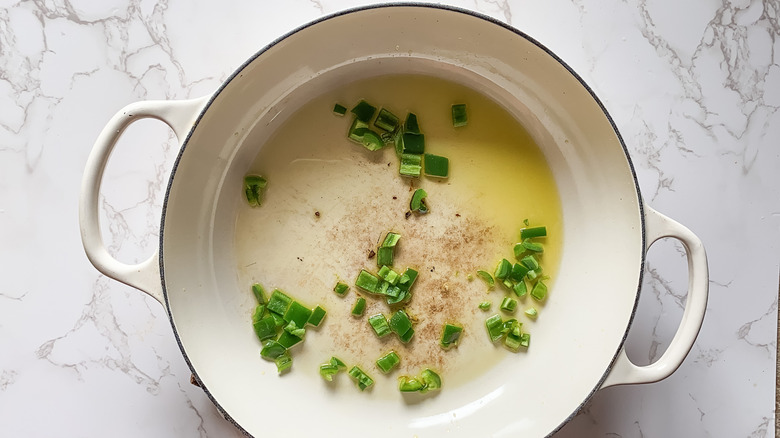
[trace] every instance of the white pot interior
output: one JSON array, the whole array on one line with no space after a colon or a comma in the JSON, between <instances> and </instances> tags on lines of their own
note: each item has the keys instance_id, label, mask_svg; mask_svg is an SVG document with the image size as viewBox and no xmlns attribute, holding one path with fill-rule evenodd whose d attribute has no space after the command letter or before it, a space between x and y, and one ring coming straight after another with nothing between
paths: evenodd
<instances>
[{"instance_id":1,"label":"white pot interior","mask_svg":"<svg viewBox=\"0 0 780 438\"><path fill-rule=\"evenodd\" d=\"M430 7L405 6L368 9L333 17L290 34L243 67L215 97L190 135L174 171L165 211L161 251L164 283L171 318L183 352L214 401L241 427L255 436L264 436L282 416L302 420L288 424L296 434L400 436L433 436L445 432L458 436L544 436L555 430L599 387L626 335L636 302L644 252L641 204L632 169L613 125L590 93L566 67L535 43L505 27L462 12ZM553 172L562 204L564 237L559 273L543 317L536 324L532 349L521 360L511 355L471 381L420 403L405 403L341 386L331 391L313 373L277 378L273 364L263 361L249 321L253 300L247 285L238 283L234 246L236 209L240 207L242 178L267 138L303 103L335 85L379 74L416 73L445 78L475 89L504 107L526 127L542 150Z\"/></svg>"}]
</instances>

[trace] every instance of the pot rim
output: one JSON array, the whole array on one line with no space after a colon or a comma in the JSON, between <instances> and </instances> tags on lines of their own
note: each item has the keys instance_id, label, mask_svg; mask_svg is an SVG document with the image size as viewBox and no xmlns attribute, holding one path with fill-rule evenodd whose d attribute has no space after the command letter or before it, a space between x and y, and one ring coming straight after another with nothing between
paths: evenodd
<instances>
[{"instance_id":1,"label":"pot rim","mask_svg":"<svg viewBox=\"0 0 780 438\"><path fill-rule=\"evenodd\" d=\"M413 7L439 9L471 16L501 27L528 41L543 51L562 66L588 93L597 104L608 121L618 140L628 164L638 202L642 252L640 256L639 273L634 303L624 333L607 367L595 386L584 398L574 411L546 436L551 436L558 432L580 412L584 406L602 386L612 370L616 360L623 349L636 314L640 297L646 259L647 240L644 202L642 197L636 172L625 143L613 119L602 102L588 84L562 59L540 42L516 27L479 12L449 5L420 2L401 2L397 3L380 3L349 8L325 15L304 24L280 36L255 53L244 62L226 79L219 86L202 108L183 141L172 167L162 206L159 240L159 268L162 291L166 312L178 346L195 380L223 417L247 436L253 436L228 413L201 380L183 345L172 314L165 280L164 253L164 245L165 223L169 196L177 169L191 137L204 115L226 87L249 65L273 47L297 33L327 20L354 13L373 9Z\"/></svg>"}]
</instances>

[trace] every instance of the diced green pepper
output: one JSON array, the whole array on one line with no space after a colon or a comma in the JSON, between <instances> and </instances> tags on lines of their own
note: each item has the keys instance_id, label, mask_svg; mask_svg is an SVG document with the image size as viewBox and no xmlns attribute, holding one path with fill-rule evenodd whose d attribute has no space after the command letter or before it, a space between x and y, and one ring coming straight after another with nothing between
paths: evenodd
<instances>
[{"instance_id":1,"label":"diced green pepper","mask_svg":"<svg viewBox=\"0 0 780 438\"><path fill-rule=\"evenodd\" d=\"M379 247L377 251L377 256L376 258L378 267L379 266L392 265L394 261L394 247Z\"/></svg>"},{"instance_id":2,"label":"diced green pepper","mask_svg":"<svg viewBox=\"0 0 780 438\"><path fill-rule=\"evenodd\" d=\"M538 262L534 256L532 255L528 255L521 260L521 264L523 265L531 271L535 271L539 270L540 266Z\"/></svg>"},{"instance_id":3,"label":"diced green pepper","mask_svg":"<svg viewBox=\"0 0 780 438\"><path fill-rule=\"evenodd\" d=\"M276 328L280 328L287 324L286 323L286 322L282 316L277 314L273 312L269 312L270 315L274 320Z\"/></svg>"},{"instance_id":4,"label":"diced green pepper","mask_svg":"<svg viewBox=\"0 0 780 438\"><path fill-rule=\"evenodd\" d=\"M331 365L335 366L340 370L345 370L346 368L346 364L338 358L334 356L335 357L331 357L330 362Z\"/></svg>"},{"instance_id":5,"label":"diced green pepper","mask_svg":"<svg viewBox=\"0 0 780 438\"><path fill-rule=\"evenodd\" d=\"M527 348L529 347L530 341L530 334L528 333L523 333L520 337L520 346Z\"/></svg>"},{"instance_id":6,"label":"diced green pepper","mask_svg":"<svg viewBox=\"0 0 780 438\"><path fill-rule=\"evenodd\" d=\"M453 127L460 127L468 125L468 120L466 108L466 104L454 104L451 109L452 115L452 119Z\"/></svg>"},{"instance_id":7,"label":"diced green pepper","mask_svg":"<svg viewBox=\"0 0 780 438\"><path fill-rule=\"evenodd\" d=\"M379 285L381 280L376 276L372 274L365 270L361 270L356 280L355 285L359 288L367 292L376 294L378 293Z\"/></svg>"},{"instance_id":8,"label":"diced green pepper","mask_svg":"<svg viewBox=\"0 0 780 438\"><path fill-rule=\"evenodd\" d=\"M391 333L391 329L386 318L383 314L379 313L371 316L368 319L369 323L375 332L377 336L381 338Z\"/></svg>"},{"instance_id":9,"label":"diced green pepper","mask_svg":"<svg viewBox=\"0 0 780 438\"><path fill-rule=\"evenodd\" d=\"M457 346L464 327L461 326L445 323L440 340L440 346L445 349L448 349L454 346Z\"/></svg>"},{"instance_id":10,"label":"diced green pepper","mask_svg":"<svg viewBox=\"0 0 780 438\"><path fill-rule=\"evenodd\" d=\"M449 174L449 162L448 158L436 155L426 153L424 156L424 170L426 175L429 176L441 178L447 178Z\"/></svg>"},{"instance_id":11,"label":"diced green pepper","mask_svg":"<svg viewBox=\"0 0 780 438\"><path fill-rule=\"evenodd\" d=\"M479 270L476 272L478 276L486 282L488 289L488 290L493 289L495 283L493 278L490 273L487 272L483 270Z\"/></svg>"},{"instance_id":12,"label":"diced green pepper","mask_svg":"<svg viewBox=\"0 0 780 438\"><path fill-rule=\"evenodd\" d=\"M287 331L283 331L277 341L282 347L286 348L290 348L295 345L302 341L302 338L291 334Z\"/></svg>"},{"instance_id":13,"label":"diced green pepper","mask_svg":"<svg viewBox=\"0 0 780 438\"><path fill-rule=\"evenodd\" d=\"M368 124L373 117L376 111L375 107L364 100L361 100L356 106L352 108L351 112L355 115L356 119Z\"/></svg>"},{"instance_id":14,"label":"diced green pepper","mask_svg":"<svg viewBox=\"0 0 780 438\"><path fill-rule=\"evenodd\" d=\"M516 260L520 260L525 252L526 250L522 243L516 243L513 248L513 252Z\"/></svg>"},{"instance_id":15,"label":"diced green pepper","mask_svg":"<svg viewBox=\"0 0 780 438\"><path fill-rule=\"evenodd\" d=\"M531 307L531 308L525 310L524 312L530 319L534 319L535 320L538 316L538 312L536 308Z\"/></svg>"},{"instance_id":16,"label":"diced green pepper","mask_svg":"<svg viewBox=\"0 0 780 438\"><path fill-rule=\"evenodd\" d=\"M547 292L547 287L540 279L534 286L530 294L532 298L533 298L537 301L542 301L546 298Z\"/></svg>"},{"instance_id":17,"label":"diced green pepper","mask_svg":"<svg viewBox=\"0 0 780 438\"><path fill-rule=\"evenodd\" d=\"M262 204L263 192L267 185L267 180L261 176L257 175L247 175L244 179L244 191L246 199L250 206L257 207Z\"/></svg>"},{"instance_id":18,"label":"diced green pepper","mask_svg":"<svg viewBox=\"0 0 780 438\"><path fill-rule=\"evenodd\" d=\"M502 301L500 307L500 309L508 313L514 313L515 310L517 305L517 301L509 297L505 297Z\"/></svg>"},{"instance_id":19,"label":"diced green pepper","mask_svg":"<svg viewBox=\"0 0 780 438\"><path fill-rule=\"evenodd\" d=\"M288 333L292 335L300 338L304 338L305 334L305 328L298 326L295 321L290 321L284 328L284 332Z\"/></svg>"},{"instance_id":20,"label":"diced green pepper","mask_svg":"<svg viewBox=\"0 0 780 438\"><path fill-rule=\"evenodd\" d=\"M291 356L287 350L284 353L276 358L275 361L277 368L278 374L280 375L287 372L291 369L293 360Z\"/></svg>"},{"instance_id":21,"label":"diced green pepper","mask_svg":"<svg viewBox=\"0 0 780 438\"><path fill-rule=\"evenodd\" d=\"M391 330L399 336L399 337L405 334L408 330L412 329L412 323L407 313L403 310L397 310L391 317L389 323Z\"/></svg>"},{"instance_id":22,"label":"diced green pepper","mask_svg":"<svg viewBox=\"0 0 780 438\"><path fill-rule=\"evenodd\" d=\"M311 315L306 323L315 326L319 326L327 313L325 309L318 305L312 311Z\"/></svg>"},{"instance_id":23,"label":"diced green pepper","mask_svg":"<svg viewBox=\"0 0 780 438\"><path fill-rule=\"evenodd\" d=\"M540 253L544 251L544 249L543 245L539 243L531 242L530 239L525 239L521 244L526 250L538 253Z\"/></svg>"},{"instance_id":24,"label":"diced green pepper","mask_svg":"<svg viewBox=\"0 0 780 438\"><path fill-rule=\"evenodd\" d=\"M366 301L363 297L359 297L356 301L355 305L353 307L351 312L353 316L362 316L364 312L366 305Z\"/></svg>"},{"instance_id":25,"label":"diced green pepper","mask_svg":"<svg viewBox=\"0 0 780 438\"><path fill-rule=\"evenodd\" d=\"M276 329L277 329L274 318L269 315L253 323L253 327L256 334L260 341L272 338L276 335Z\"/></svg>"},{"instance_id":26,"label":"diced green pepper","mask_svg":"<svg viewBox=\"0 0 780 438\"><path fill-rule=\"evenodd\" d=\"M388 283L393 286L397 285L400 279L400 274L389 268L388 269L386 265L382 267L387 269L387 270L384 274L380 273L379 275Z\"/></svg>"},{"instance_id":27,"label":"diced green pepper","mask_svg":"<svg viewBox=\"0 0 780 438\"><path fill-rule=\"evenodd\" d=\"M256 283L251 286L254 295L256 298L258 303L261 304L266 304L265 292L263 286L258 283Z\"/></svg>"},{"instance_id":28,"label":"diced green pepper","mask_svg":"<svg viewBox=\"0 0 780 438\"><path fill-rule=\"evenodd\" d=\"M340 104L336 103L333 108L333 113L337 115L342 116L346 114L347 108L344 106Z\"/></svg>"},{"instance_id":29,"label":"diced green pepper","mask_svg":"<svg viewBox=\"0 0 780 438\"><path fill-rule=\"evenodd\" d=\"M331 382L333 381L333 377L339 372L339 368L329 363L324 363L320 365L320 374L324 380Z\"/></svg>"},{"instance_id":30,"label":"diced green pepper","mask_svg":"<svg viewBox=\"0 0 780 438\"><path fill-rule=\"evenodd\" d=\"M427 196L427 192L423 189L416 189L413 193L410 203L410 210L414 212L421 214L426 214L429 210L425 201L425 199Z\"/></svg>"},{"instance_id":31,"label":"diced green pepper","mask_svg":"<svg viewBox=\"0 0 780 438\"><path fill-rule=\"evenodd\" d=\"M422 155L418 154L409 153L405 153L401 154L400 163L399 173L404 176L412 177L417 178L421 175L422 169Z\"/></svg>"},{"instance_id":32,"label":"diced green pepper","mask_svg":"<svg viewBox=\"0 0 780 438\"><path fill-rule=\"evenodd\" d=\"M528 238L543 237L547 235L546 227L542 226L541 227L525 228L521 229L521 233L520 235L522 241Z\"/></svg>"},{"instance_id":33,"label":"diced green pepper","mask_svg":"<svg viewBox=\"0 0 780 438\"><path fill-rule=\"evenodd\" d=\"M525 280L521 280L514 284L513 289L514 293L519 297L524 297L527 293L527 286L525 282Z\"/></svg>"},{"instance_id":34,"label":"diced green pepper","mask_svg":"<svg viewBox=\"0 0 780 438\"><path fill-rule=\"evenodd\" d=\"M353 121L349 128L347 136L349 140L362 145L363 141L363 135L366 133L364 132L371 131L367 122L363 122L356 118Z\"/></svg>"},{"instance_id":35,"label":"diced green pepper","mask_svg":"<svg viewBox=\"0 0 780 438\"><path fill-rule=\"evenodd\" d=\"M410 112L407 115L404 125L404 131L410 133L416 134L420 134L420 130L417 117L415 114Z\"/></svg>"},{"instance_id":36,"label":"diced green pepper","mask_svg":"<svg viewBox=\"0 0 780 438\"><path fill-rule=\"evenodd\" d=\"M285 352L286 348L278 343L277 341L270 340L265 343L261 351L261 357L268 360L274 360Z\"/></svg>"},{"instance_id":37,"label":"diced green pepper","mask_svg":"<svg viewBox=\"0 0 780 438\"><path fill-rule=\"evenodd\" d=\"M486 319L485 324L489 335L492 342L494 342L502 337L504 333L503 330L503 318L498 314L496 314Z\"/></svg>"},{"instance_id":38,"label":"diced green pepper","mask_svg":"<svg viewBox=\"0 0 780 438\"><path fill-rule=\"evenodd\" d=\"M382 139L380 134L370 130L366 130L361 132L361 143L364 147L370 151L375 151L381 149L385 146L384 140Z\"/></svg>"},{"instance_id":39,"label":"diced green pepper","mask_svg":"<svg viewBox=\"0 0 780 438\"><path fill-rule=\"evenodd\" d=\"M374 124L376 127L389 132L395 131L399 124L399 118L384 108L381 108Z\"/></svg>"},{"instance_id":40,"label":"diced green pepper","mask_svg":"<svg viewBox=\"0 0 780 438\"><path fill-rule=\"evenodd\" d=\"M423 393L433 390L437 390L441 388L441 379L439 375L433 371L429 369L424 369L420 375L420 379L424 386L421 391Z\"/></svg>"},{"instance_id":41,"label":"diced green pepper","mask_svg":"<svg viewBox=\"0 0 780 438\"><path fill-rule=\"evenodd\" d=\"M516 335L512 333L508 333L504 339L504 344L509 348L513 350L516 350L520 348L521 335Z\"/></svg>"},{"instance_id":42,"label":"diced green pepper","mask_svg":"<svg viewBox=\"0 0 780 438\"><path fill-rule=\"evenodd\" d=\"M404 335L399 335L399 339L404 343L408 343L414 335L415 331L412 327L403 334Z\"/></svg>"},{"instance_id":43,"label":"diced green pepper","mask_svg":"<svg viewBox=\"0 0 780 438\"><path fill-rule=\"evenodd\" d=\"M478 305L479 309L485 311L489 310L492 304L490 301L483 301Z\"/></svg>"},{"instance_id":44,"label":"diced green pepper","mask_svg":"<svg viewBox=\"0 0 780 438\"><path fill-rule=\"evenodd\" d=\"M348 373L357 386L362 391L371 386L374 382L368 375L357 366L353 366Z\"/></svg>"},{"instance_id":45,"label":"diced green pepper","mask_svg":"<svg viewBox=\"0 0 780 438\"><path fill-rule=\"evenodd\" d=\"M402 133L403 149L403 154L414 154L419 156L425 152L425 138L424 134L417 134L409 132Z\"/></svg>"},{"instance_id":46,"label":"diced green pepper","mask_svg":"<svg viewBox=\"0 0 780 438\"><path fill-rule=\"evenodd\" d=\"M303 305L296 301L293 301L288 308L284 315L284 319L288 322L295 322L298 328L302 328L304 327L312 313L312 310Z\"/></svg>"},{"instance_id":47,"label":"diced green pepper","mask_svg":"<svg viewBox=\"0 0 780 438\"><path fill-rule=\"evenodd\" d=\"M376 360L376 364L379 369L385 374L389 373L390 371L400 363L400 358L396 352L391 350L391 351L383 356Z\"/></svg>"},{"instance_id":48,"label":"diced green pepper","mask_svg":"<svg viewBox=\"0 0 780 438\"><path fill-rule=\"evenodd\" d=\"M346 294L349 288L350 287L346 284L341 282L339 282L335 285L334 290L334 292L342 296Z\"/></svg>"},{"instance_id":49,"label":"diced green pepper","mask_svg":"<svg viewBox=\"0 0 780 438\"><path fill-rule=\"evenodd\" d=\"M424 386L422 382L415 377L405 376L399 376L398 380L399 382L399 391L404 392L418 392L423 389Z\"/></svg>"},{"instance_id":50,"label":"diced green pepper","mask_svg":"<svg viewBox=\"0 0 780 438\"><path fill-rule=\"evenodd\" d=\"M381 245L383 247L395 247L399 241L401 237L401 235L397 233L392 232L388 232L385 237Z\"/></svg>"},{"instance_id":51,"label":"diced green pepper","mask_svg":"<svg viewBox=\"0 0 780 438\"><path fill-rule=\"evenodd\" d=\"M259 321L263 318L265 314L266 306L263 304L258 304L255 308L255 309L253 313L252 320L253 324Z\"/></svg>"},{"instance_id":52,"label":"diced green pepper","mask_svg":"<svg viewBox=\"0 0 780 438\"><path fill-rule=\"evenodd\" d=\"M292 299L280 290L276 288L272 293L267 306L268 310L281 316L285 315L288 308L292 303Z\"/></svg>"},{"instance_id":53,"label":"diced green pepper","mask_svg":"<svg viewBox=\"0 0 780 438\"><path fill-rule=\"evenodd\" d=\"M511 272L512 268L512 264L506 259L502 259L498 264L494 273L494 276L496 279L503 280L507 278Z\"/></svg>"}]
</instances>

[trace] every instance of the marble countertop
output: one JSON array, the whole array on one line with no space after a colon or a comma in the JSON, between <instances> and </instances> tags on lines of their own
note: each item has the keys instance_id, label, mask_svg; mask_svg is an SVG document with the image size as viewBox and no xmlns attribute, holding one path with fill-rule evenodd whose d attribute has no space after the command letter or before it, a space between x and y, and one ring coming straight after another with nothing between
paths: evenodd
<instances>
[{"instance_id":1,"label":"marble countertop","mask_svg":"<svg viewBox=\"0 0 780 438\"><path fill-rule=\"evenodd\" d=\"M237 437L241 434L221 416L200 389L190 384L190 373L177 346L163 308L149 296L100 275L86 259L80 241L77 208L81 176L93 142L109 117L129 102L152 99L181 99L209 94L247 58L274 39L313 18L370 2L331 0L248 1L122 0L0 0L0 262L0 426L7 437ZM780 8L778 1L568 0L528 1L464 0L448 4L478 11L519 28L550 48L578 72L607 106L626 142L647 203L689 227L702 239L709 253L710 297L705 322L693 350L678 371L660 383L600 390L556 437L774 437L780 222ZM164 187L178 147L174 135L160 123L143 120L122 137L106 173L100 203L108 249L122 261L144 260L156 245ZM660 357L681 320L686 284L686 261L679 243L664 240L650 249L640 306L626 346L631 357L644 364Z\"/></svg>"}]
</instances>

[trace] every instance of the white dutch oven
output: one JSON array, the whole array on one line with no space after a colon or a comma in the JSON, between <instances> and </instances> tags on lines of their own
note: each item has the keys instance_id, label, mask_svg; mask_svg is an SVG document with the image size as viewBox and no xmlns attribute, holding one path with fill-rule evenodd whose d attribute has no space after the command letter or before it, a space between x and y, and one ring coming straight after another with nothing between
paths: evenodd
<instances>
[{"instance_id":1,"label":"white dutch oven","mask_svg":"<svg viewBox=\"0 0 780 438\"><path fill-rule=\"evenodd\" d=\"M683 226L651 209L643 202L625 145L605 109L584 82L545 47L517 30L481 15L439 6L408 4L357 9L324 18L294 31L266 47L235 72L214 95L188 101L135 103L115 114L99 137L87 162L80 202L81 232L86 253L96 268L106 275L148 293L166 306L176 338L189 365L218 409L245 432L255 436L377 436L546 436L561 428L597 390L608 386L659 381L675 371L689 352L703 322L708 290L707 255L699 239ZM527 355L520 373L507 359L471 381L419 404L372 398L353 390L332 391L309 375L280 380L273 372L264 373L247 315L245 285L236 284L233 236L242 178L265 140L288 116L313 96L337 84L393 72L437 75L466 85L499 102L529 130L548 160L561 196L565 237L558 277L552 293L556 303L547 307L534 334L535 347ZM163 212L158 252L140 265L118 263L104 248L98 221L98 196L103 170L117 140L128 125L142 118L158 118L172 128L183 144L171 176ZM637 366L629 360L623 347L637 304L647 247L662 236L678 239L687 251L689 277L688 298L681 324L665 355L649 366ZM597 260L604 269L582 261Z\"/></svg>"}]
</instances>

